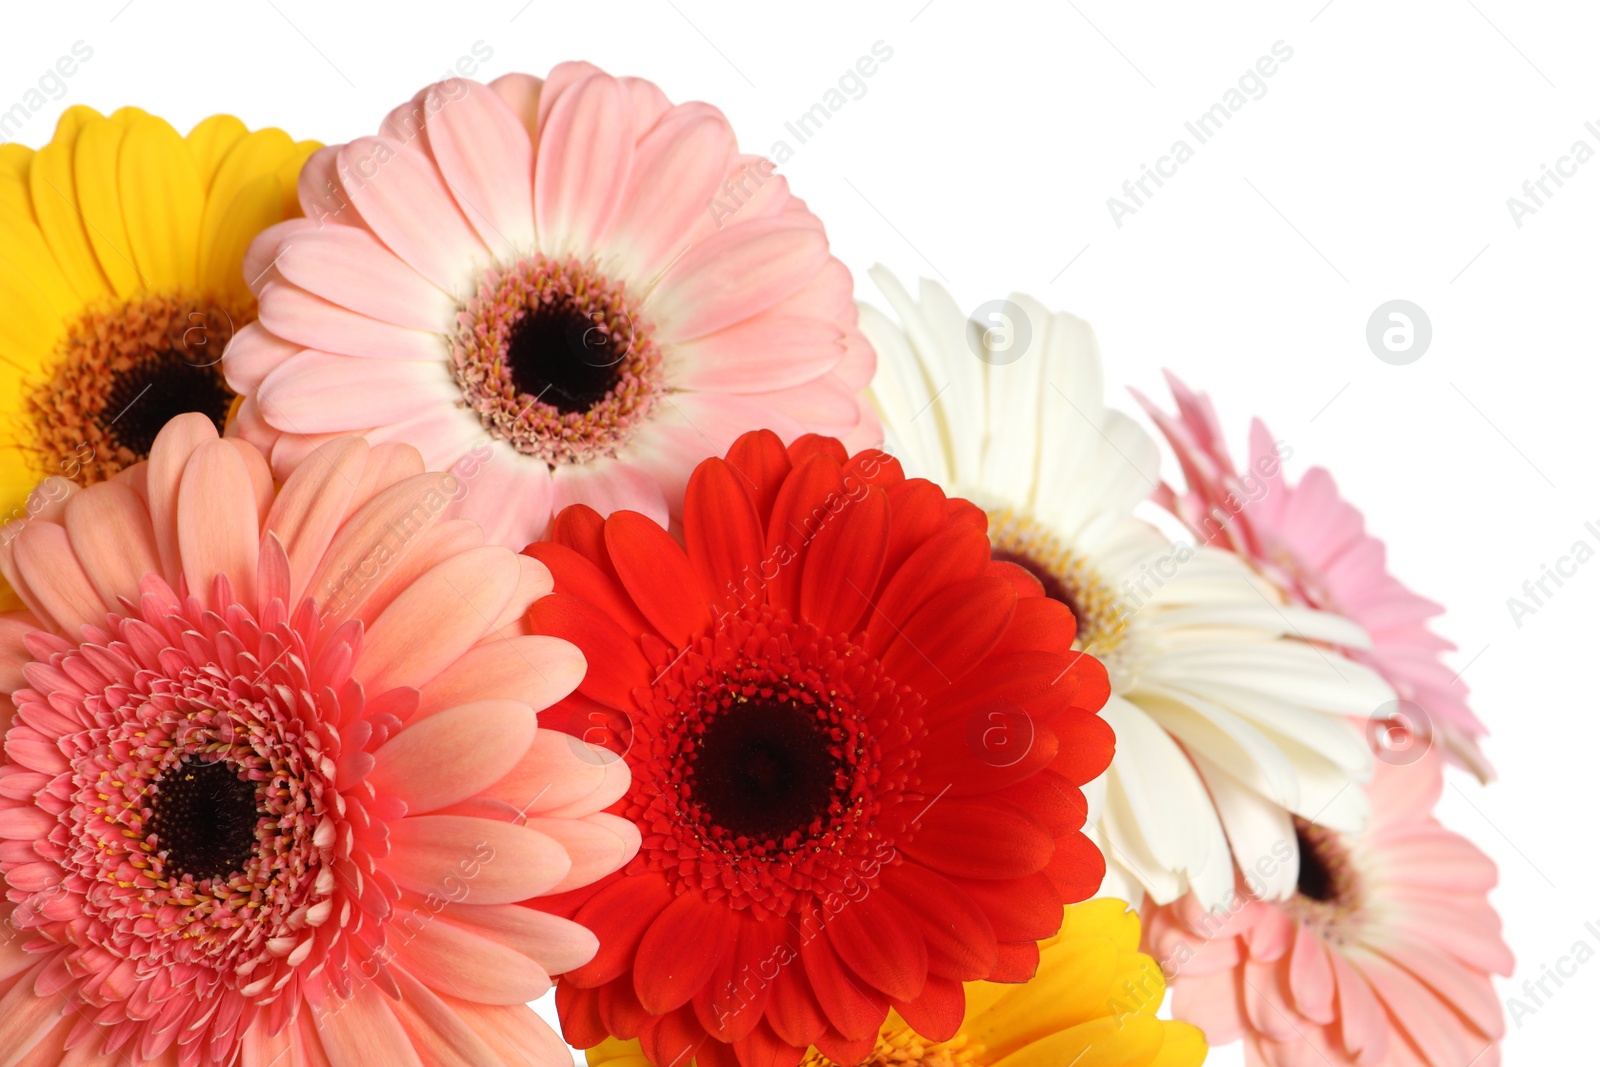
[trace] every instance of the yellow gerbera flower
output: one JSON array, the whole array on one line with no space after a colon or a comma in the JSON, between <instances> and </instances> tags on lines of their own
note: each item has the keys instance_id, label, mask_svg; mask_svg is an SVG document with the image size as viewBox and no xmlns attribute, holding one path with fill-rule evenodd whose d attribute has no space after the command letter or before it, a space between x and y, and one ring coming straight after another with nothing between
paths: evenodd
<instances>
[{"instance_id":1,"label":"yellow gerbera flower","mask_svg":"<svg viewBox=\"0 0 1600 1067\"><path fill-rule=\"evenodd\" d=\"M892 1011L863 1067L1195 1067L1205 1060L1208 1049L1202 1032L1190 1025L1155 1018L1165 993L1165 981L1155 960L1139 951L1140 921L1122 900L1100 899L1067 906L1063 928L1056 937L1040 943L1041 959L1035 979L1020 985L975 982L966 984L966 1018L952 1039L934 1043L919 1036ZM637 1041L609 1040L586 1053L590 1067L652 1067ZM837 1067L812 1049L800 1067Z\"/></svg>"},{"instance_id":2,"label":"yellow gerbera flower","mask_svg":"<svg viewBox=\"0 0 1600 1067\"><path fill-rule=\"evenodd\" d=\"M157 430L172 416L198 409L222 425L233 399L220 372L220 353L233 331L253 318L256 310L241 267L249 241L267 226L299 213L295 187L301 165L318 144L295 141L277 128L251 132L234 116L213 115L183 138L165 121L133 107L107 117L80 105L64 113L49 144L36 151L10 143L0 149L0 356L0 523L23 516L27 494L42 477L59 474L86 485L109 477L145 456Z\"/></svg>"}]
</instances>

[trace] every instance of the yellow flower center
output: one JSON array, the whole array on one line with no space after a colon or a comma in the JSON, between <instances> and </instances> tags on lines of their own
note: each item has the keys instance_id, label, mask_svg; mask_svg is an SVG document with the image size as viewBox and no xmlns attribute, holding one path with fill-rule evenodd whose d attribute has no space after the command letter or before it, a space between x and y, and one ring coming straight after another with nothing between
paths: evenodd
<instances>
[{"instance_id":1,"label":"yellow flower center","mask_svg":"<svg viewBox=\"0 0 1600 1067\"><path fill-rule=\"evenodd\" d=\"M92 308L70 327L58 350L49 379L35 384L25 397L30 436L40 471L90 484L106 480L147 455L157 433L173 417L194 410L206 415L221 429L234 398L222 375L221 354L237 328L253 317L253 309L230 308L216 300L174 295L146 295L128 302Z\"/></svg>"},{"instance_id":2,"label":"yellow flower center","mask_svg":"<svg viewBox=\"0 0 1600 1067\"><path fill-rule=\"evenodd\" d=\"M837 1065L813 1048L799 1067L982 1067L983 1047L960 1033L948 1042L931 1042L917 1035L903 1024L894 1028L884 1027L869 1058L856 1065Z\"/></svg>"}]
</instances>

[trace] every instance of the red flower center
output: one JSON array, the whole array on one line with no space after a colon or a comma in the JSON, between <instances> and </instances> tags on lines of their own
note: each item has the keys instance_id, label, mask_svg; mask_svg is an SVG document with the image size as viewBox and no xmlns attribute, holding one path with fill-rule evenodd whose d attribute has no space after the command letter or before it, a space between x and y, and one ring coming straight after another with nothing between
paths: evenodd
<instances>
[{"instance_id":1,"label":"red flower center","mask_svg":"<svg viewBox=\"0 0 1600 1067\"><path fill-rule=\"evenodd\" d=\"M638 861L762 916L784 914L806 897L840 891L847 879L875 870L880 851L910 824L896 813L901 797L914 788L921 699L885 678L878 663L855 644L765 606L746 608L667 660L635 725L633 755L638 756L628 816L650 830Z\"/></svg>"}]
</instances>

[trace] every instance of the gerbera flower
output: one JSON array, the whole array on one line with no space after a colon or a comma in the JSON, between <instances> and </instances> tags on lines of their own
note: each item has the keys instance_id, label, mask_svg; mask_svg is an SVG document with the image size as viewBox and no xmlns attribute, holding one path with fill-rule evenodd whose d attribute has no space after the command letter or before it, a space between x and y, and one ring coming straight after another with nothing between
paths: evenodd
<instances>
[{"instance_id":1,"label":"gerbera flower","mask_svg":"<svg viewBox=\"0 0 1600 1067\"><path fill-rule=\"evenodd\" d=\"M465 80L442 81L392 112L377 135L318 152L301 177L305 218L265 234L250 253L262 322L236 339L225 362L229 383L246 395L237 430L270 451L276 471L289 470L323 434L357 431L416 444L431 469L446 470L470 455L475 490L460 506L498 542L517 548L542 535L551 514L580 501L604 513L631 508L666 523L697 460L722 453L742 431L767 426L789 441L806 430L841 435L860 444L876 442L877 425L859 394L873 372L873 356L857 329L850 274L829 252L822 226L764 160L739 153L726 118L707 104L672 105L649 81L614 78L585 63L558 65L546 80L510 74L487 86Z\"/></svg>"},{"instance_id":2,"label":"gerbera flower","mask_svg":"<svg viewBox=\"0 0 1600 1067\"><path fill-rule=\"evenodd\" d=\"M1436 734L1451 757L1486 782L1493 773L1479 746L1486 729L1468 707L1466 685L1441 659L1456 646L1429 630L1427 620L1444 609L1411 591L1387 570L1384 543L1366 532L1362 514L1340 496L1331 474L1321 467L1309 469L1297 485L1291 485L1283 471L1277 444L1261 420L1251 421L1249 467L1241 474L1235 467L1209 397L1193 393L1171 374L1167 376L1179 409L1175 419L1141 396L1140 400L1174 448L1185 476L1185 493L1163 486L1161 500L1203 540L1238 553L1300 603L1339 614L1360 624L1370 634L1372 648L1352 650L1352 657L1378 671L1413 708L1410 716L1419 720L1418 740L1426 745Z\"/></svg>"},{"instance_id":3,"label":"gerbera flower","mask_svg":"<svg viewBox=\"0 0 1600 1067\"><path fill-rule=\"evenodd\" d=\"M595 960L564 975L556 999L568 1041L589 1048L610 1036L639 1039L652 1063L794 1067L812 1044L837 1062L854 1063L870 1052L891 1006L924 1033L951 1032L963 1015L963 980L1023 981L1035 973L1039 942L1058 931L1064 903L1089 897L1103 878L1103 859L1084 835L1082 785L1104 769L1112 753L1112 733L1094 713L1106 696L1104 668L1072 647L1073 618L1018 567L990 560L981 511L924 481L904 479L897 461L873 450L849 458L839 441L807 435L785 449L775 434L760 430L695 468L684 503L683 545L643 514L571 507L555 520L551 540L526 549L550 567L556 589L529 612L534 631L572 639L592 666L578 690L549 713L570 732L605 741L633 767L634 783L619 807L645 838L639 855L618 876L538 905L594 928L602 946Z\"/></svg>"},{"instance_id":4,"label":"gerbera flower","mask_svg":"<svg viewBox=\"0 0 1600 1067\"><path fill-rule=\"evenodd\" d=\"M878 1033L873 1049L859 1067L1060 1067L1199 1067L1208 1052L1204 1035L1191 1025L1155 1018L1165 993L1165 980L1152 958L1139 951L1140 922L1123 901L1106 898L1068 906L1060 933L1040 943L1039 974L1023 985L976 982L965 984L966 1016L955 1029L936 1037L916 1031L894 1011ZM610 1039L588 1052L589 1067L651 1067L638 1042ZM803 1067L839 1067L814 1048L802 1061Z\"/></svg>"},{"instance_id":5,"label":"gerbera flower","mask_svg":"<svg viewBox=\"0 0 1600 1067\"><path fill-rule=\"evenodd\" d=\"M517 903L531 896L565 891L615 870L638 846L636 829L601 812L627 785L626 767L601 759L579 740L537 727L536 711L572 690L585 664L567 642L527 634L524 613L551 583L542 564L490 545L470 522L440 519L453 488L449 475L427 473L413 448L332 440L275 492L265 458L250 444L219 439L208 415L177 417L155 439L149 461L45 507L0 548L0 567L28 608L0 618L0 699L7 725L0 771L0 872L8 897L0 918L17 933L0 946L0 1049L21 1062L191 1065L568 1063L564 1046L524 1003L596 950L588 930Z\"/></svg>"},{"instance_id":6,"label":"gerbera flower","mask_svg":"<svg viewBox=\"0 0 1600 1067\"><path fill-rule=\"evenodd\" d=\"M1285 604L1281 595L1230 552L1175 543L1134 513L1159 483L1157 445L1147 432L1103 402L1099 352L1087 324L1068 315L1054 315L1026 296L1012 296L1009 324L979 333L944 290L925 280L919 303L883 270L873 272L904 326L866 306L862 323L882 362L872 389L891 439L898 442L909 467L986 510L994 556L1023 566L1078 619L1077 647L1105 662L1113 691L1103 714L1118 736L1117 759L1090 797L1104 807L1098 823L1115 876L1105 891L1136 899L1140 886L1161 902L1175 899L1192 886L1208 904L1220 903L1234 887L1234 859L1248 869L1293 841L1292 816L1319 817L1332 826L1358 830L1367 815L1362 792L1346 786L1369 776L1373 759L1364 739L1346 716L1369 716L1394 695L1376 674L1319 644L1365 645L1360 627L1333 615ZM1268 884L1269 895L1288 895L1294 882L1281 876Z\"/></svg>"},{"instance_id":7,"label":"gerbera flower","mask_svg":"<svg viewBox=\"0 0 1600 1067\"><path fill-rule=\"evenodd\" d=\"M1495 865L1469 841L1443 828L1431 814L1443 788L1442 755L1435 751L1406 766L1379 764L1371 788L1373 818L1366 832L1352 837L1312 823L1296 823L1300 846L1296 894L1279 903L1254 899L1245 888L1224 912L1209 911L1193 898L1156 910L1149 920L1148 943L1173 982L1173 1015L1202 1027L1213 1045L1243 1039L1250 1067L1300 1067L1306 1063L1400 1067L1498 1067L1505 1022L1489 974L1510 975L1513 961L1486 893L1497 881Z\"/></svg>"},{"instance_id":8,"label":"gerbera flower","mask_svg":"<svg viewBox=\"0 0 1600 1067\"><path fill-rule=\"evenodd\" d=\"M49 144L36 151L14 144L0 145L0 375L0 522L24 516L27 496L41 479L56 474L85 485L104 480L147 456L157 432L177 413L200 411L220 429L234 398L221 373L220 357L233 332L255 317L255 302L240 268L247 245L262 229L300 212L294 194L298 169L317 144L294 141L280 129L249 130L231 115L212 116L183 138L166 121L132 107L106 117L77 105L65 111Z\"/></svg>"}]
</instances>

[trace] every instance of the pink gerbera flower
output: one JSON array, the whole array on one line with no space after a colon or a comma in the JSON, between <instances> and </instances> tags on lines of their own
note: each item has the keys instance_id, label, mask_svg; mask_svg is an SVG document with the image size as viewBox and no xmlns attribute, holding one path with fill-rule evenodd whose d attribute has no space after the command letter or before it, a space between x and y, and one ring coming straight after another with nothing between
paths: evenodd
<instances>
[{"instance_id":1,"label":"pink gerbera flower","mask_svg":"<svg viewBox=\"0 0 1600 1067\"><path fill-rule=\"evenodd\" d=\"M12 934L0 944L0 1049L10 1062L190 1065L569 1064L565 1047L525 1004L596 950L585 928L526 908L519 901L584 885L620 867L640 843L632 824L600 812L628 787L626 767L571 737L537 728L536 713L575 688L585 663L572 644L528 634L524 614L552 585L544 565L484 542L476 525L441 517L457 485L448 474L426 474L414 448L343 438L326 443L275 493L266 460L252 444L219 438L208 417L189 413L165 426L146 461L82 491L55 479L38 514L0 539L0 568L27 608L0 617L0 710L6 727L0 773L0 919Z\"/></svg>"},{"instance_id":2,"label":"pink gerbera flower","mask_svg":"<svg viewBox=\"0 0 1600 1067\"><path fill-rule=\"evenodd\" d=\"M316 152L301 175L300 198L307 218L267 230L253 245L245 270L260 303L260 322L237 335L224 363L229 384L245 396L236 431L269 452L276 472L290 470L324 435L350 432L415 444L432 471L454 468L483 486L460 506L497 542L519 548L542 535L552 513L572 504L640 511L664 523L677 512L689 474L700 459L721 454L746 430L770 427L788 441L809 430L841 437L854 446L876 442L878 426L860 394L874 370L874 353L858 331L850 274L830 253L822 225L764 159L740 153L724 115L702 102L674 106L648 81L614 78L585 63L558 65L546 80L510 74L487 86L458 78L432 86L390 114L377 135Z\"/></svg>"},{"instance_id":3,"label":"pink gerbera flower","mask_svg":"<svg viewBox=\"0 0 1600 1067\"><path fill-rule=\"evenodd\" d=\"M1429 630L1427 621L1444 608L1414 593L1387 570L1384 543L1366 532L1362 513L1340 496L1330 473L1321 467L1309 469L1296 486L1283 473L1278 444L1260 420L1252 420L1249 466L1242 472L1235 469L1211 402L1168 373L1178 409L1175 419L1141 396L1137 397L1168 439L1185 474L1186 492L1181 495L1164 484L1157 497L1206 542L1236 551L1302 604L1344 616L1361 625L1371 637L1372 649L1346 651L1350 657L1374 669L1393 686L1402 702L1400 718L1412 729L1412 742L1427 745L1436 734L1452 758L1486 781L1493 771L1478 747L1487 730L1468 707L1466 686L1441 658L1457 646Z\"/></svg>"},{"instance_id":4,"label":"pink gerbera flower","mask_svg":"<svg viewBox=\"0 0 1600 1067\"><path fill-rule=\"evenodd\" d=\"M1287 901L1254 900L1246 888L1222 911L1208 911L1192 896L1148 912L1148 945L1172 981L1174 1017L1202 1027L1213 1047L1243 1038L1249 1067L1380 1065L1392 1067L1498 1067L1505 1022L1489 975L1510 975L1513 961L1486 893L1498 880L1493 862L1467 840L1443 828L1431 814L1443 787L1443 759L1437 751L1405 766L1379 763L1370 791L1373 819L1363 835L1348 836L1299 821L1298 891Z\"/></svg>"}]
</instances>

